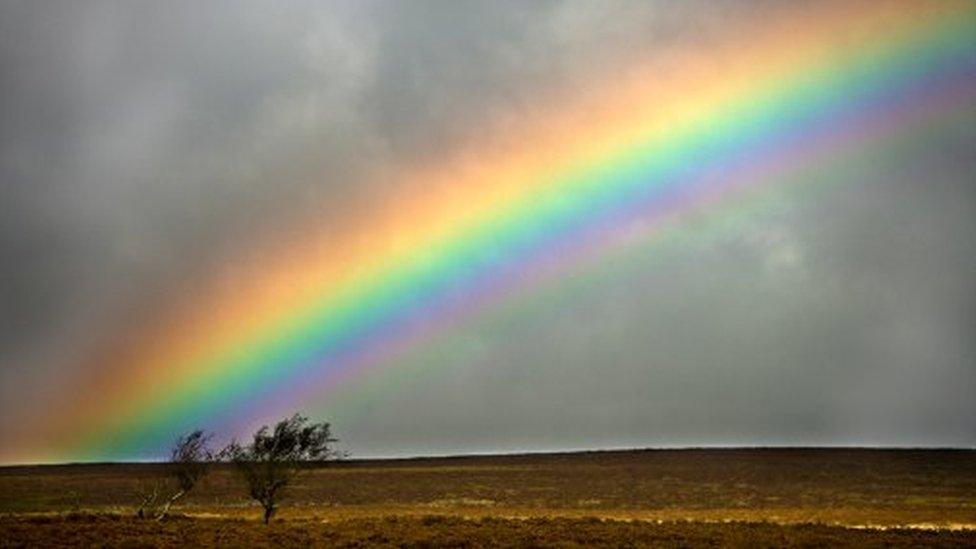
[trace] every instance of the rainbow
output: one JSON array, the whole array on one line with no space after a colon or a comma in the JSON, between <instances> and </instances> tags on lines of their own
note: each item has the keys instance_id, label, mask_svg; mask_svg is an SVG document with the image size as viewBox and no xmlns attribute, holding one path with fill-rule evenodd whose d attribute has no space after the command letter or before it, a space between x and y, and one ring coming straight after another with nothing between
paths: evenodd
<instances>
[{"instance_id":1,"label":"rainbow","mask_svg":"<svg viewBox=\"0 0 976 549\"><path fill-rule=\"evenodd\" d=\"M334 221L327 228L313 219L227 263L206 288L191 288L172 308L98 356L91 378L57 415L42 420L48 446L33 453L58 460L151 457L178 433L199 425L231 429L330 395L424 342L508 296L535 291L576 266L598 262L611 250L627 250L637 242L679 232L683 218L742 207L772 184L819 165L851 162L860 152L972 108L976 99L976 4L941 2L871 2L798 7L762 26L731 28L722 46L678 59L655 57L614 70L615 79L605 88L550 98L513 128L406 173L391 174L397 195L364 216Z\"/></svg>"}]
</instances>

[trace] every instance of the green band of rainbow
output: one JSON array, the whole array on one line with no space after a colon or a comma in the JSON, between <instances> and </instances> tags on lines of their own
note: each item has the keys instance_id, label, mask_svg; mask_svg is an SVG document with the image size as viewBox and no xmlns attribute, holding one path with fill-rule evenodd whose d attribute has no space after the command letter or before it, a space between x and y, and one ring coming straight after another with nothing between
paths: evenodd
<instances>
[{"instance_id":1,"label":"green band of rainbow","mask_svg":"<svg viewBox=\"0 0 976 549\"><path fill-rule=\"evenodd\" d=\"M947 5L943 9L921 8L916 18L912 7L880 39L876 34L853 49L833 48L804 66L775 65L754 71L755 79L729 88L726 93L703 93L687 114L663 124L637 119L620 138L604 140L594 154L570 157L509 187L522 190L448 224L417 246L376 261L343 284L308 288L302 293L310 298L254 324L258 328L226 343L180 360L166 381L133 394L62 451L74 458L147 457L165 447L177 433L200 425L231 432L273 411L292 409L299 403L328 397L334 387L353 382L361 373L482 309L487 304L516 290L539 286L571 265L599 260L601 250L627 245L636 232L648 234L688 212L717 211L742 205L735 197L751 193L779 177L816 164L847 161L851 152L905 132L930 119L973 107L976 96L976 9L973 4Z\"/></svg>"}]
</instances>

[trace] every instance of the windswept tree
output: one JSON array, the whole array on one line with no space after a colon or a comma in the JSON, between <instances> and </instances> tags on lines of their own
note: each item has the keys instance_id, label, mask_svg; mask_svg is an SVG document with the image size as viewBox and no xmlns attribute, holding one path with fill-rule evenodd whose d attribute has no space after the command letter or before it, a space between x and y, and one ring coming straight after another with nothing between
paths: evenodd
<instances>
[{"instance_id":1,"label":"windswept tree","mask_svg":"<svg viewBox=\"0 0 976 549\"><path fill-rule=\"evenodd\" d=\"M251 443L244 445L234 441L224 449L223 455L235 465L247 484L250 496L261 504L264 510L264 523L268 523L276 512L284 489L292 482L297 474L311 463L320 462L341 456L332 445L339 440L332 436L329 423L310 423L307 417L296 414L290 418L278 422L273 429L263 425L254 435Z\"/></svg>"},{"instance_id":2,"label":"windswept tree","mask_svg":"<svg viewBox=\"0 0 976 549\"><path fill-rule=\"evenodd\" d=\"M159 521L164 518L173 504L191 492L208 473L216 456L209 446L211 436L200 430L196 430L177 439L172 448L166 470L167 474L164 485L168 485L164 494L159 481L155 482L149 490L144 490L141 496L141 503L137 513L140 518L154 518Z\"/></svg>"}]
</instances>

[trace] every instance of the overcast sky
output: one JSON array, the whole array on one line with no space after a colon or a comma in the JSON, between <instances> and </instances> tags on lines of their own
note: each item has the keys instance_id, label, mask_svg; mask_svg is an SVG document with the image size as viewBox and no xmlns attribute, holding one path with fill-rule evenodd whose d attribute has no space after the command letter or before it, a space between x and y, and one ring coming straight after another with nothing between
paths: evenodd
<instances>
[{"instance_id":1,"label":"overcast sky","mask_svg":"<svg viewBox=\"0 0 976 549\"><path fill-rule=\"evenodd\" d=\"M606 60L640 59L665 49L700 48L729 22L769 16L776 3L616 2L40 2L0 2L0 413L2 430L50 396L84 354L135 311L149 311L234 249L245 246L250 233L282 224L297 209L317 208L323 217L353 202L365 208L386 191L372 174L420 163L477 138L477 128L501 117L517 117L554 90L588 86ZM450 339L402 358L407 375L396 391L363 389L339 409L322 405L353 452L364 455L626 446L733 444L827 444L976 445L976 108L968 114L858 165L824 172L839 181L820 193L783 192L733 227L708 226L688 231L680 245L644 246L579 272L599 283L573 283L573 276L523 303L506 303L450 332Z\"/></svg>"}]
</instances>

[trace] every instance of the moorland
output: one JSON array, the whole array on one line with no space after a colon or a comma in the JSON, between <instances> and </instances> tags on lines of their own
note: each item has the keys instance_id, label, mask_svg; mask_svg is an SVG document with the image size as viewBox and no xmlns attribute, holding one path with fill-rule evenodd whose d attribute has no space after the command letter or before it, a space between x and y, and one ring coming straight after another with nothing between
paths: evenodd
<instances>
[{"instance_id":1,"label":"moorland","mask_svg":"<svg viewBox=\"0 0 976 549\"><path fill-rule=\"evenodd\" d=\"M646 545L807 546L976 545L976 450L801 449L782 448L654 450L376 460L342 460L306 468L286 493L280 512L268 527L260 522L261 513L230 466L218 465L163 521L136 519L135 513L140 491L166 471L163 464L86 464L0 467L0 546L83 546L98 545L179 546L196 545L269 546L318 544L332 546L515 546L524 545L597 546Z\"/></svg>"}]
</instances>

